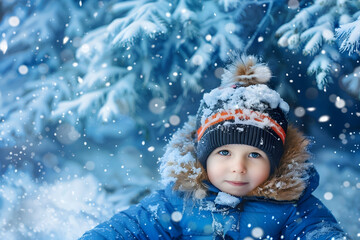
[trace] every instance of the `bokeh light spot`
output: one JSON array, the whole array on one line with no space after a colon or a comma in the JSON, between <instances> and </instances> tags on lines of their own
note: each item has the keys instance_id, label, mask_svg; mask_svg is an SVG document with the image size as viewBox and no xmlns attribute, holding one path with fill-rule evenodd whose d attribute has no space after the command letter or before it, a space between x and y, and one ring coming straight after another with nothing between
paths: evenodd
<instances>
[{"instance_id":1,"label":"bokeh light spot","mask_svg":"<svg viewBox=\"0 0 360 240\"><path fill-rule=\"evenodd\" d=\"M10 17L8 21L10 26L15 27L16 27L20 24L20 20L17 16L13 16L11 17Z\"/></svg>"},{"instance_id":2,"label":"bokeh light spot","mask_svg":"<svg viewBox=\"0 0 360 240\"><path fill-rule=\"evenodd\" d=\"M164 111L165 107L165 103L164 100L163 100L159 98L156 98L152 99L149 103L149 108L152 113L156 114L160 114Z\"/></svg>"},{"instance_id":3,"label":"bokeh light spot","mask_svg":"<svg viewBox=\"0 0 360 240\"><path fill-rule=\"evenodd\" d=\"M18 69L19 73L22 75L26 75L28 72L28 67L25 65L20 65Z\"/></svg>"},{"instance_id":4,"label":"bokeh light spot","mask_svg":"<svg viewBox=\"0 0 360 240\"><path fill-rule=\"evenodd\" d=\"M327 200L332 200L333 198L333 194L330 192L326 192L324 195L324 199Z\"/></svg>"},{"instance_id":5,"label":"bokeh light spot","mask_svg":"<svg viewBox=\"0 0 360 240\"><path fill-rule=\"evenodd\" d=\"M260 227L256 227L254 228L253 228L251 232L252 236L256 238L260 238L262 237L264 233L263 229L259 228Z\"/></svg>"},{"instance_id":6,"label":"bokeh light spot","mask_svg":"<svg viewBox=\"0 0 360 240\"><path fill-rule=\"evenodd\" d=\"M176 126L180 124L180 117L176 115L172 115L171 117L170 115L169 121L171 125Z\"/></svg>"},{"instance_id":7,"label":"bokeh light spot","mask_svg":"<svg viewBox=\"0 0 360 240\"><path fill-rule=\"evenodd\" d=\"M324 115L320 117L318 121L321 122L328 122L330 120L330 116L326 115Z\"/></svg>"},{"instance_id":8,"label":"bokeh light spot","mask_svg":"<svg viewBox=\"0 0 360 240\"><path fill-rule=\"evenodd\" d=\"M304 108L302 107L297 107L294 111L295 116L299 117L303 117L304 116L306 112Z\"/></svg>"},{"instance_id":9,"label":"bokeh light spot","mask_svg":"<svg viewBox=\"0 0 360 240\"><path fill-rule=\"evenodd\" d=\"M177 222L181 221L182 217L182 213L178 211L176 211L172 213L171 216L172 221Z\"/></svg>"}]
</instances>

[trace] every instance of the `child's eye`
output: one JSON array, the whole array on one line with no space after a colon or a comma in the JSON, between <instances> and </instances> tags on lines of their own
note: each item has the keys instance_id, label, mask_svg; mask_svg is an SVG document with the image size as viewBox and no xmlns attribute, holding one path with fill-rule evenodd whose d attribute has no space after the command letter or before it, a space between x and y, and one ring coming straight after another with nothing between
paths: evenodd
<instances>
[{"instance_id":1,"label":"child's eye","mask_svg":"<svg viewBox=\"0 0 360 240\"><path fill-rule=\"evenodd\" d=\"M253 158L257 158L261 157L261 154L260 154L256 152L251 152L249 155L249 157Z\"/></svg>"},{"instance_id":2,"label":"child's eye","mask_svg":"<svg viewBox=\"0 0 360 240\"><path fill-rule=\"evenodd\" d=\"M221 150L220 149L219 154L223 156L228 156L230 154L228 150Z\"/></svg>"}]
</instances>

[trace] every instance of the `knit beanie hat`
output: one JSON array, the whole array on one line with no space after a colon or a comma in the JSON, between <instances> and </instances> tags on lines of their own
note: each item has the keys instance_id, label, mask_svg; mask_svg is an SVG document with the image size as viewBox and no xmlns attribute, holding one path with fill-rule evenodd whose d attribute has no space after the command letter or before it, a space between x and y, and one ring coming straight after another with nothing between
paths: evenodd
<instances>
[{"instance_id":1,"label":"knit beanie hat","mask_svg":"<svg viewBox=\"0 0 360 240\"><path fill-rule=\"evenodd\" d=\"M199 107L196 117L196 153L198 159L206 170L206 161L211 152L215 149L223 145L232 144L243 144L253 146L260 149L266 153L270 161L270 174L272 174L278 166L279 162L284 150L287 127L287 122L286 115L289 110L289 106L280 96L276 91L269 88L266 84L271 79L271 71L264 63L258 63L257 57L251 56L240 56L224 70L221 81L220 87L214 89L209 93L204 94Z\"/></svg>"}]
</instances>

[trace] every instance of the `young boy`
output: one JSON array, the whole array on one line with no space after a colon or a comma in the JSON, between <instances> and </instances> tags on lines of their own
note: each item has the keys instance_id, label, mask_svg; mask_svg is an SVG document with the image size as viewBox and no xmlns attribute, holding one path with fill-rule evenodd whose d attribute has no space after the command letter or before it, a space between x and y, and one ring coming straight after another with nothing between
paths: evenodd
<instances>
[{"instance_id":1,"label":"young boy","mask_svg":"<svg viewBox=\"0 0 360 240\"><path fill-rule=\"evenodd\" d=\"M268 67L257 62L254 56L242 56L225 70L221 86L204 95L199 108L196 118L190 118L183 128L177 131L168 145L161 162L160 171L166 188L155 193L142 200L139 204L117 214L108 221L101 224L84 234L80 239L259 239L349 239L339 226L330 212L312 193L318 185L319 177L312 164L308 162L309 155L307 151L308 140L292 126L288 126L286 115L290 108L277 92L265 85L272 75Z\"/></svg>"}]
</instances>

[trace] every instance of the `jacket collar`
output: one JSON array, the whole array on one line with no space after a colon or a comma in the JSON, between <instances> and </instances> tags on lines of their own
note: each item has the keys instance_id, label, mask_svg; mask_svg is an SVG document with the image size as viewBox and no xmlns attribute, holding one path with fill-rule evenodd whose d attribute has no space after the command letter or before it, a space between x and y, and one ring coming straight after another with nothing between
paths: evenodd
<instances>
[{"instance_id":1,"label":"jacket collar","mask_svg":"<svg viewBox=\"0 0 360 240\"><path fill-rule=\"evenodd\" d=\"M243 204L246 202L265 202L281 204L285 204L296 203L296 201L294 200L284 200L284 201L272 199L261 196L241 196L243 197L235 196L231 195L223 192L212 184L212 183L208 181L204 181L204 184L209 188L207 188L210 196L213 195L212 200L214 200L216 206L221 207L230 207L235 208L242 209ZM302 195L305 197L310 195L312 191L309 190L312 188L307 188L307 190L303 193L307 194ZM317 173L316 174L318 177Z\"/></svg>"}]
</instances>

